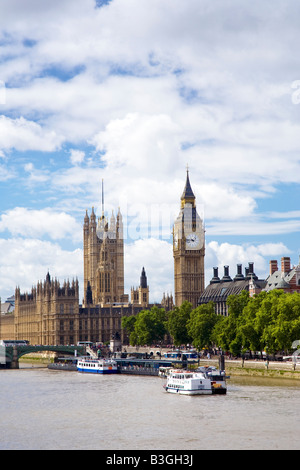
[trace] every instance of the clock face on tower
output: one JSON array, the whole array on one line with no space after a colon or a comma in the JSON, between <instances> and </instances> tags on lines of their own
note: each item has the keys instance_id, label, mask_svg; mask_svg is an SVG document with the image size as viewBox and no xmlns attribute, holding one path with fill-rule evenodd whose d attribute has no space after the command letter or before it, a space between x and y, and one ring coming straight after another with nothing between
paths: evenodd
<instances>
[{"instance_id":1,"label":"clock face on tower","mask_svg":"<svg viewBox=\"0 0 300 470\"><path fill-rule=\"evenodd\" d=\"M200 239L198 235L194 233L190 233L190 234L186 236L186 248L189 249L194 249L199 248L200 243Z\"/></svg>"}]
</instances>

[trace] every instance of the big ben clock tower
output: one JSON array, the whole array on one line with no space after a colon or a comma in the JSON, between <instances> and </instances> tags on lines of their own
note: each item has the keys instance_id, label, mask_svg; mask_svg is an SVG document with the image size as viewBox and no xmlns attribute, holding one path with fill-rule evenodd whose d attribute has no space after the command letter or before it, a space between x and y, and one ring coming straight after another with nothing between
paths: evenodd
<instances>
[{"instance_id":1,"label":"big ben clock tower","mask_svg":"<svg viewBox=\"0 0 300 470\"><path fill-rule=\"evenodd\" d=\"M180 212L174 224L173 231L173 247L174 265L175 287L175 303L178 308L186 300L192 304L193 308L197 307L197 302L204 289L204 268L205 246L205 234L203 222L197 212L196 205L196 199L192 190L189 178L189 171L187 170L186 184L181 199L181 207Z\"/></svg>"}]
</instances>

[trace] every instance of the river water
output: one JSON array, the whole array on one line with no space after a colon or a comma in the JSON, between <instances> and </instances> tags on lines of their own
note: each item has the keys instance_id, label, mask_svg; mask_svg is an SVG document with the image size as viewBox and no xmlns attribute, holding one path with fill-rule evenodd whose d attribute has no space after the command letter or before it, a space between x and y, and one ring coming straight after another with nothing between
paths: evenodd
<instances>
[{"instance_id":1,"label":"river water","mask_svg":"<svg viewBox=\"0 0 300 470\"><path fill-rule=\"evenodd\" d=\"M156 377L130 376L125 375L103 376L49 370L45 368L27 368L16 370L0 370L0 449L45 449L166 450L237 449L300 449L300 382L283 379L279 380L235 377L228 381L228 391L226 396L180 396L166 393L163 388L164 379Z\"/></svg>"}]
</instances>

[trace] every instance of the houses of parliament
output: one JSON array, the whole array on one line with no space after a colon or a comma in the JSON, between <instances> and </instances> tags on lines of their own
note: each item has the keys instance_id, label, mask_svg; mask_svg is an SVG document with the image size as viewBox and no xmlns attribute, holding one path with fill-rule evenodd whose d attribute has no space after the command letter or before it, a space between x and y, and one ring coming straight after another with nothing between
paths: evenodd
<instances>
[{"instance_id":1,"label":"houses of parliament","mask_svg":"<svg viewBox=\"0 0 300 470\"><path fill-rule=\"evenodd\" d=\"M121 326L122 316L137 315L141 310L153 307L149 302L149 288L145 268L141 269L140 282L138 288L131 288L130 296L124 293L124 244L122 215L119 208L116 214L112 213L109 219L105 215L103 205L103 182L102 184L102 214L97 217L93 207L90 214L86 211L83 224L84 299L80 305L78 280L66 281L62 284L48 272L45 279L32 288L31 292L21 293L19 286L15 290L15 308L13 312L0 317L0 339L28 340L32 345L58 345L75 344L79 341L106 342L116 335L126 343L126 335ZM204 289L204 267L205 245L203 223L197 212L195 195L192 190L187 170L186 181L180 203L180 211L173 228L174 284L175 304L172 295L164 295L159 306L168 311L188 300L195 307L200 296Z\"/></svg>"}]
</instances>

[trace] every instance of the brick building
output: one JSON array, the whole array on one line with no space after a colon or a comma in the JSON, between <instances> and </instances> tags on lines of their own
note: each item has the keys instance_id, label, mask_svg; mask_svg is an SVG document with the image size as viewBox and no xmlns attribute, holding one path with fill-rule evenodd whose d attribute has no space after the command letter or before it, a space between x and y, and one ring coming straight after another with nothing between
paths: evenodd
<instances>
[{"instance_id":1,"label":"brick building","mask_svg":"<svg viewBox=\"0 0 300 470\"><path fill-rule=\"evenodd\" d=\"M300 258L298 265L292 267L290 257L281 257L281 269L279 270L278 264L278 260L270 260L270 271L269 275L266 280L265 291L270 291L274 289L281 289L287 292L300 292Z\"/></svg>"}]
</instances>

